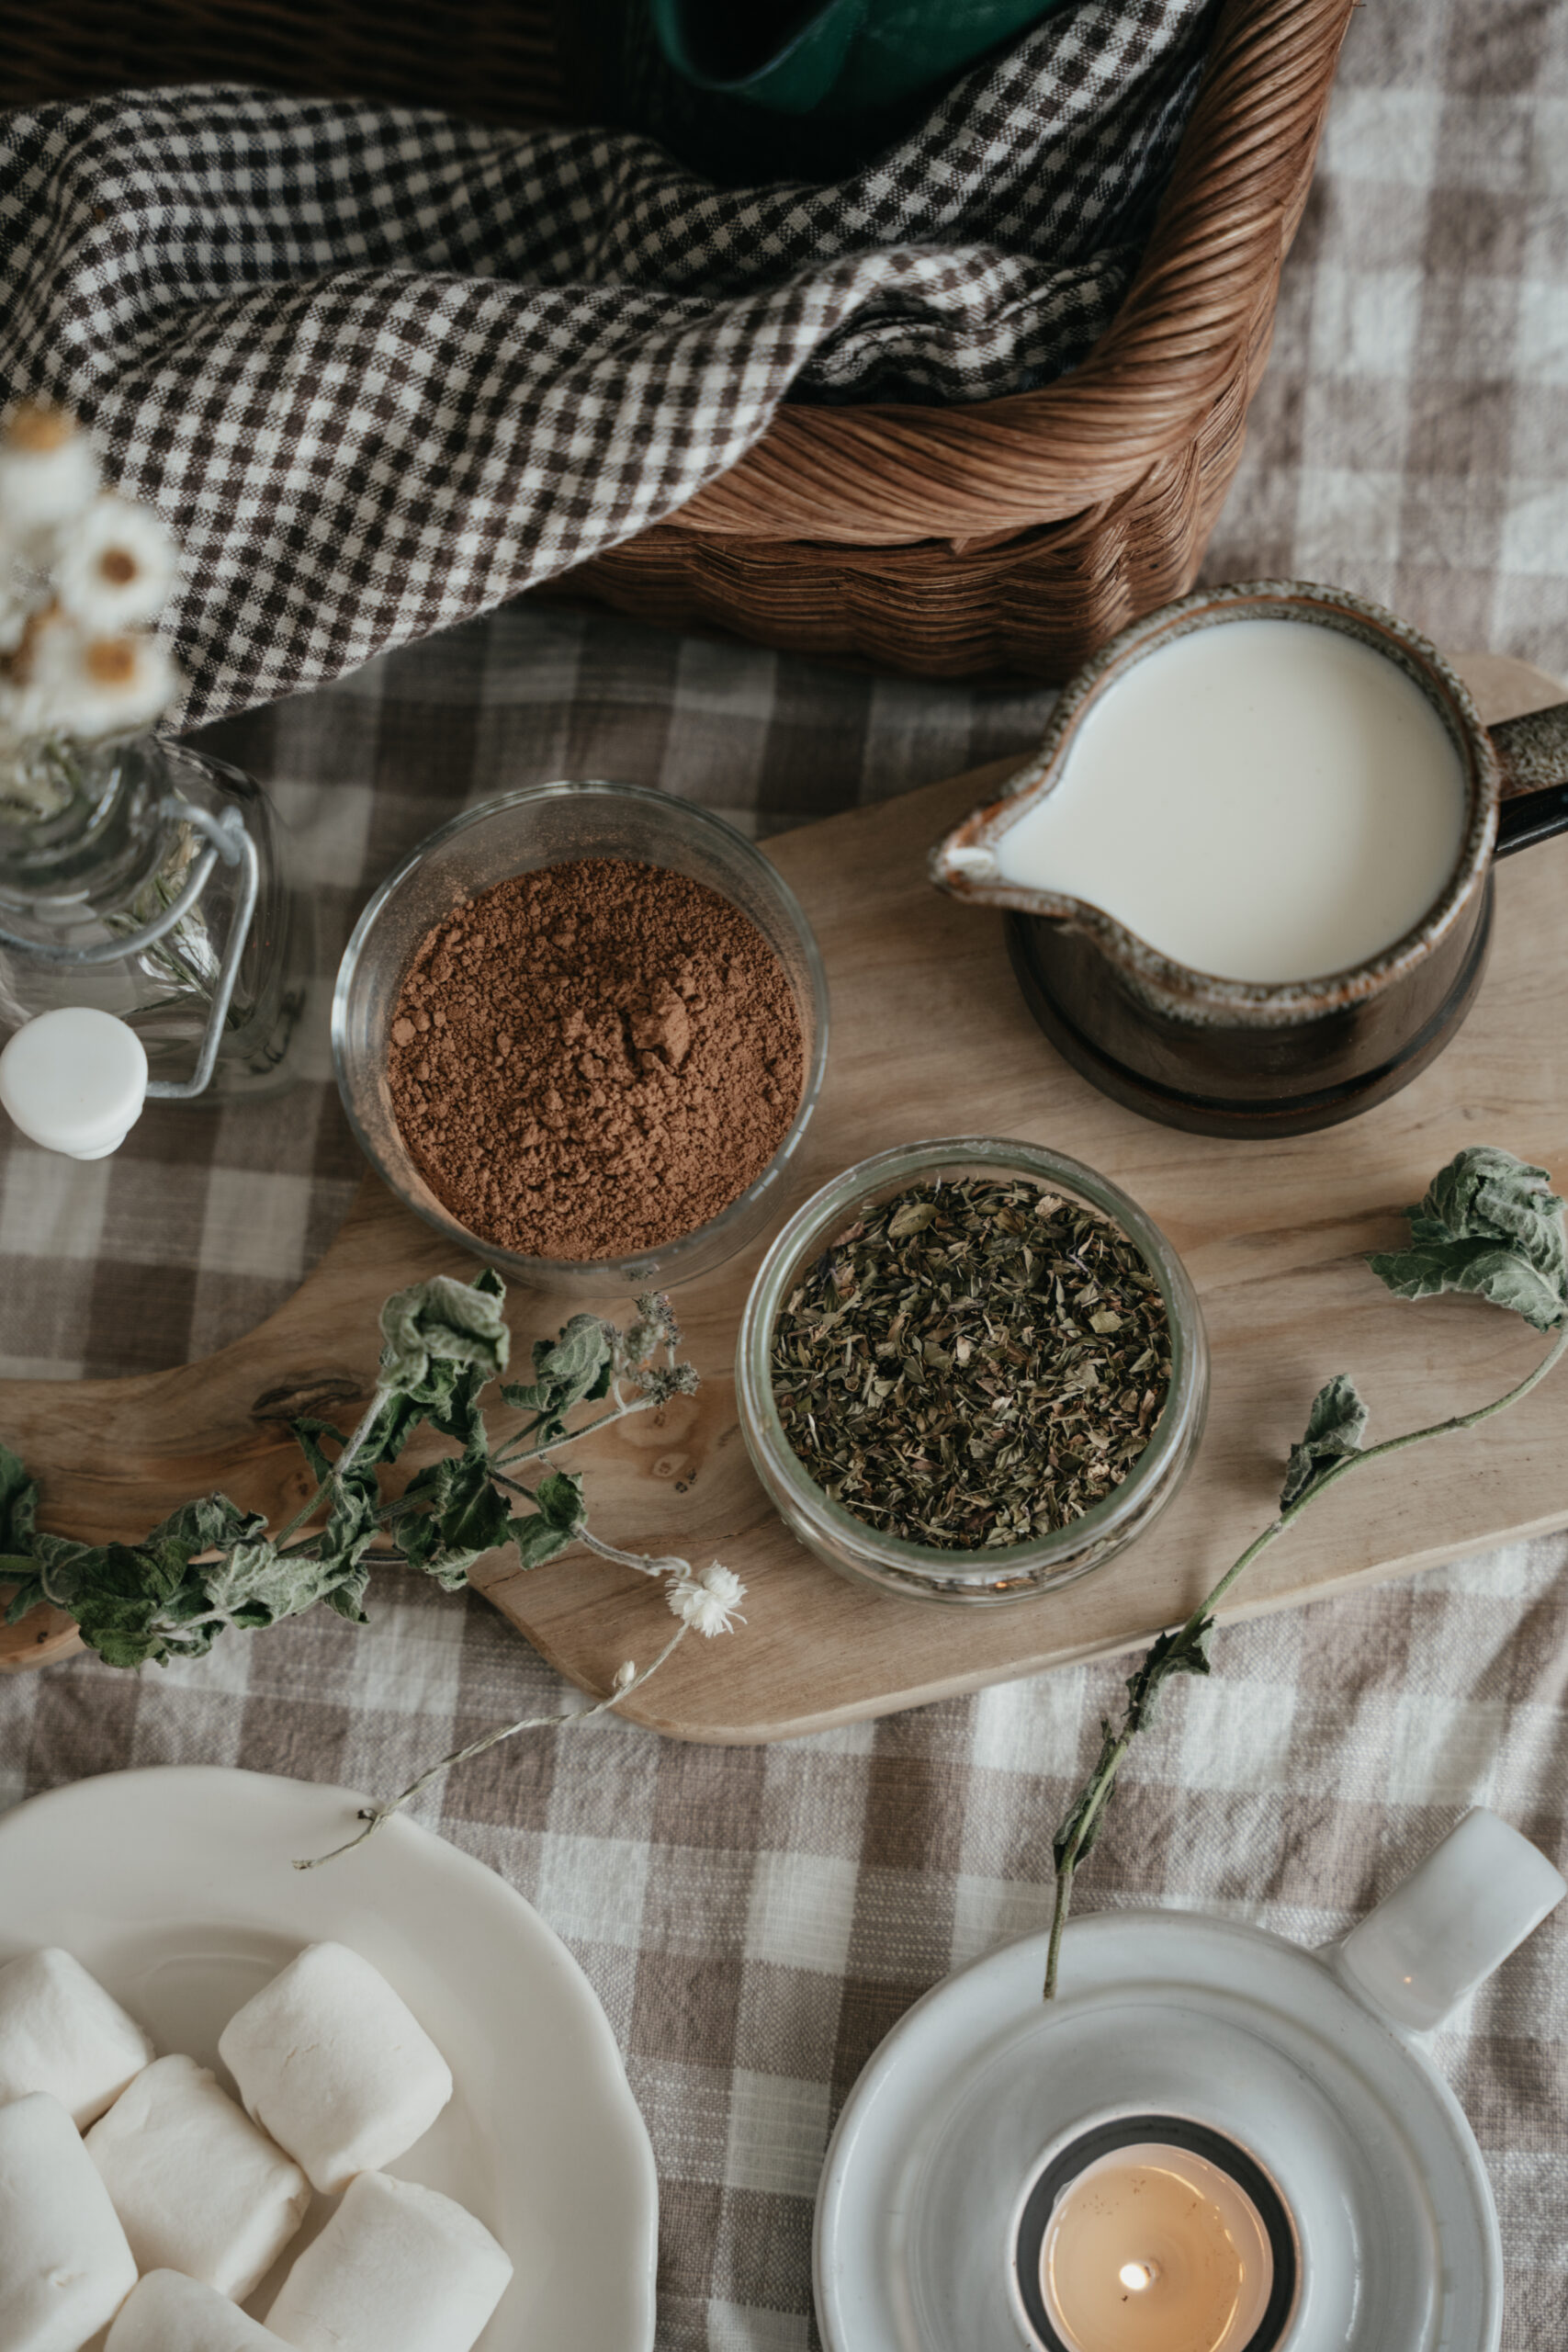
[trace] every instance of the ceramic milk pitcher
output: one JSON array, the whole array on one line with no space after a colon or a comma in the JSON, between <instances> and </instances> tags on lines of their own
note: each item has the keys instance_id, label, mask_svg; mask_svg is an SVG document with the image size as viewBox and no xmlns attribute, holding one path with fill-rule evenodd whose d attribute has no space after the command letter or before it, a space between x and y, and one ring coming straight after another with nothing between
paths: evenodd
<instances>
[{"instance_id":1,"label":"ceramic milk pitcher","mask_svg":"<svg viewBox=\"0 0 1568 2352\"><path fill-rule=\"evenodd\" d=\"M1008 910L1010 960L1031 1011L1062 1055L1105 1093L1156 1120L1196 1133L1237 1136L1299 1134L1344 1121L1406 1086L1451 1039L1475 1000L1492 943L1495 861L1568 828L1568 703L1486 729L1463 682L1432 645L1392 614L1343 590L1307 583L1267 582L1201 590L1140 620L1111 641L1063 690L1040 750L994 799L949 833L931 853L932 879L953 896ZM1336 632L1383 658L1416 687L1457 756L1464 802L1452 859L1427 908L1399 938L1345 968L1279 981L1225 978L1164 953L1100 906L1055 889L1024 886L1003 873L1005 836L1057 788L1084 727L1145 661L1196 633L1254 620L1299 622ZM1280 864L1288 868L1291 842L1280 838Z\"/></svg>"}]
</instances>

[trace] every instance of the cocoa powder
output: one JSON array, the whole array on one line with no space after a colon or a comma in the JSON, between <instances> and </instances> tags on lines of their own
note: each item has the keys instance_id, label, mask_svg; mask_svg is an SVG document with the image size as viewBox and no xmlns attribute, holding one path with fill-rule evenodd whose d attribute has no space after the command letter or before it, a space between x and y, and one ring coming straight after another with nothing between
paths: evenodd
<instances>
[{"instance_id":1,"label":"cocoa powder","mask_svg":"<svg viewBox=\"0 0 1568 2352\"><path fill-rule=\"evenodd\" d=\"M570 1261L628 1256L674 1240L718 1214L763 1171L794 1120L804 1085L804 1045L796 1003L780 960L752 921L711 888L670 870L614 859L585 859L512 877L477 896L425 936L403 980L393 1019L388 1076L399 1128L431 1187L452 1216L476 1235L522 1254Z\"/></svg>"}]
</instances>

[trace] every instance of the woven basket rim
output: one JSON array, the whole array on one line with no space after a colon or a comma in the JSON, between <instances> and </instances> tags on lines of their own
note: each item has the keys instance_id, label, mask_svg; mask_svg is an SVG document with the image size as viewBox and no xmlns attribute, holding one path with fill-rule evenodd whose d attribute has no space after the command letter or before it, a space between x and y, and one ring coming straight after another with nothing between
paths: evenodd
<instances>
[{"instance_id":1,"label":"woven basket rim","mask_svg":"<svg viewBox=\"0 0 1568 2352\"><path fill-rule=\"evenodd\" d=\"M1112 322L1077 371L1043 390L953 406L780 407L754 448L670 517L665 528L713 535L885 545L1007 535L1108 502L1190 443L1271 305L1280 259L1303 207L1338 53L1357 0L1222 0L1199 96L1143 258Z\"/></svg>"}]
</instances>

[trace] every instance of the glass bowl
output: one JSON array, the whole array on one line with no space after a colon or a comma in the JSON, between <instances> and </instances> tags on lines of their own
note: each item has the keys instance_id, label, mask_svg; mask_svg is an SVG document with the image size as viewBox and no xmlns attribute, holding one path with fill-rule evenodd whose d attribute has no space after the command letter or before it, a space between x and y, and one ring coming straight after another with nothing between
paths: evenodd
<instances>
[{"instance_id":1,"label":"glass bowl","mask_svg":"<svg viewBox=\"0 0 1568 2352\"><path fill-rule=\"evenodd\" d=\"M1098 1567L1145 1531L1177 1493L1197 1453L1207 1408L1210 1360L1201 1310L1184 1266L1163 1234L1120 1186L1068 1157L1019 1141L960 1136L898 1147L861 1161L813 1195L775 1238L750 1287L738 1342L737 1385L740 1427L752 1464L770 1499L798 1541L843 1575L908 1596L971 1605L1010 1603L1049 1591ZM966 1177L1022 1177L1051 1192L1077 1198L1108 1216L1130 1237L1156 1279L1164 1299L1171 1340L1171 1374L1167 1397L1145 1448L1122 1483L1073 1523L1021 1544L966 1553L938 1549L879 1532L826 1495L790 1445L774 1401L770 1362L775 1317L799 1276L856 1216L914 1185Z\"/></svg>"},{"instance_id":2,"label":"glass bowl","mask_svg":"<svg viewBox=\"0 0 1568 2352\"><path fill-rule=\"evenodd\" d=\"M468 809L426 838L387 878L367 906L344 953L333 1001L332 1040L338 1086L354 1134L374 1168L401 1201L445 1238L483 1257L512 1283L579 1293L670 1286L710 1271L756 1238L772 1217L820 1092L828 1045L828 983L815 939L794 894L765 856L728 822L685 800L651 789L602 781L555 782L525 786ZM404 1141L392 1108L387 1075L389 1030L405 972L427 933L463 902L511 876L589 856L621 858L670 869L710 886L753 921L780 958L793 991L802 1028L806 1077L800 1105L779 1148L761 1174L718 1216L666 1245L620 1260L563 1261L524 1256L487 1240L457 1222L434 1194Z\"/></svg>"}]
</instances>

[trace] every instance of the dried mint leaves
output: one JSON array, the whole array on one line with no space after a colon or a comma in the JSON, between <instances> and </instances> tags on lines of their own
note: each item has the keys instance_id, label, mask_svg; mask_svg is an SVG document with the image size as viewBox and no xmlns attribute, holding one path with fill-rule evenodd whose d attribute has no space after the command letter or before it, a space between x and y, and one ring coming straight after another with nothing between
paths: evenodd
<instances>
[{"instance_id":1,"label":"dried mint leaves","mask_svg":"<svg viewBox=\"0 0 1568 2352\"><path fill-rule=\"evenodd\" d=\"M1144 1257L1119 1225L1085 1204L1021 1181L977 1177L910 1188L881 1204L836 1237L795 1288L775 1323L771 1361L775 1398L790 1445L826 1494L878 1532L954 1553L1011 1545L1072 1523L1123 1481L1148 1442L1169 1387L1170 1341L1162 1293Z\"/></svg>"}]
</instances>

